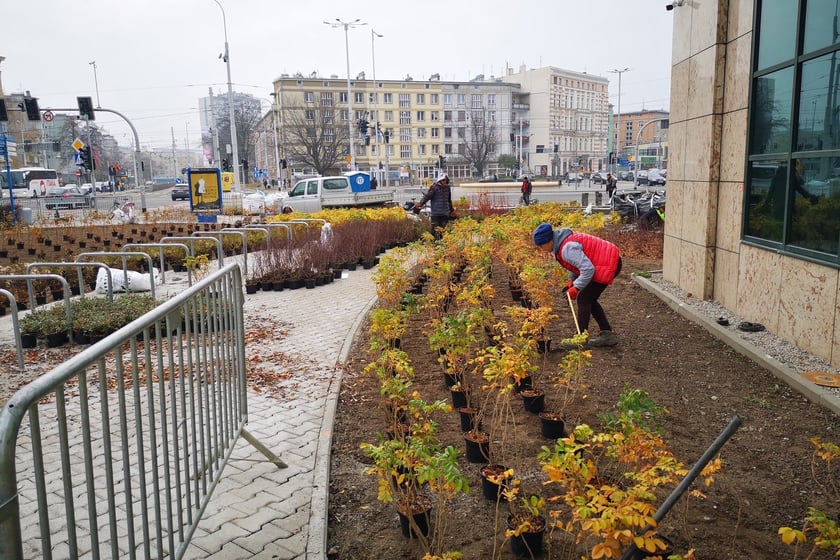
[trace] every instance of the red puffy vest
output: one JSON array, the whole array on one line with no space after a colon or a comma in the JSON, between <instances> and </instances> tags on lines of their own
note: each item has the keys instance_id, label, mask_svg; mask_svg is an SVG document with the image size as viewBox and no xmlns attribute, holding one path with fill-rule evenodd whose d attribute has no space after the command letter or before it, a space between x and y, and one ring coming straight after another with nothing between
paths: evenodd
<instances>
[{"instance_id":1,"label":"red puffy vest","mask_svg":"<svg viewBox=\"0 0 840 560\"><path fill-rule=\"evenodd\" d=\"M561 265L578 276L581 272L575 267L562 259L562 250L567 242L577 242L582 245L584 253L594 265L595 271L592 281L607 285L611 284L615 278L620 254L618 247L614 244L598 237L583 233L574 232L561 242L556 254L556 258Z\"/></svg>"}]
</instances>

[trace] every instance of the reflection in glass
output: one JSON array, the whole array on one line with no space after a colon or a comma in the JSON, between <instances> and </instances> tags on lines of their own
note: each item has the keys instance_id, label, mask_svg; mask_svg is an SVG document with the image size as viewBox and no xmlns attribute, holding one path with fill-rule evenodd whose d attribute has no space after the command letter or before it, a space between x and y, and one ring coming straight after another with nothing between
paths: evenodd
<instances>
[{"instance_id":1,"label":"reflection in glass","mask_svg":"<svg viewBox=\"0 0 840 560\"><path fill-rule=\"evenodd\" d=\"M827 150L840 148L840 126L838 126L838 90L840 90L840 66L838 66L837 53L833 53L802 64L802 72L796 150Z\"/></svg>"},{"instance_id":2,"label":"reflection in glass","mask_svg":"<svg viewBox=\"0 0 840 560\"><path fill-rule=\"evenodd\" d=\"M756 79L753 101L753 113L750 148L751 154L760 154L784 152L789 151L791 143L790 134L790 116L793 87L793 68L789 67Z\"/></svg>"},{"instance_id":3,"label":"reflection in glass","mask_svg":"<svg viewBox=\"0 0 840 560\"><path fill-rule=\"evenodd\" d=\"M840 0L808 0L806 5L804 49L804 54L838 43L837 25L836 20L840 6Z\"/></svg>"},{"instance_id":4,"label":"reflection in glass","mask_svg":"<svg viewBox=\"0 0 840 560\"><path fill-rule=\"evenodd\" d=\"M836 220L840 212L840 161L834 157L797 159L797 164L802 170L801 189L795 190L793 203L791 207L791 220L789 244L833 255L837 254L840 237L840 221Z\"/></svg>"},{"instance_id":5,"label":"reflection in glass","mask_svg":"<svg viewBox=\"0 0 840 560\"><path fill-rule=\"evenodd\" d=\"M758 161L750 163L748 188L749 198L749 206L745 234L773 241L781 242L782 240L788 177L786 160Z\"/></svg>"},{"instance_id":6,"label":"reflection in glass","mask_svg":"<svg viewBox=\"0 0 840 560\"><path fill-rule=\"evenodd\" d=\"M756 70L761 70L794 58L796 53L795 48L796 26L790 22L797 22L797 2L787 1L761 1L760 42L758 49L757 66Z\"/></svg>"}]
</instances>

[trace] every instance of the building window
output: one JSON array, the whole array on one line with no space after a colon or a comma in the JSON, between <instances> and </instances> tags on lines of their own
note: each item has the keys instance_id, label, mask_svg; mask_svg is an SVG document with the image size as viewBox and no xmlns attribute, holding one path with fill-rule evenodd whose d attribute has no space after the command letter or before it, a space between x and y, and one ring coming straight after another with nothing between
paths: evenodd
<instances>
[{"instance_id":1,"label":"building window","mask_svg":"<svg viewBox=\"0 0 840 560\"><path fill-rule=\"evenodd\" d=\"M425 121L425 112L423 111L417 111L417 120L418 122L423 121Z\"/></svg>"},{"instance_id":2,"label":"building window","mask_svg":"<svg viewBox=\"0 0 840 560\"><path fill-rule=\"evenodd\" d=\"M463 122L466 121L466 111L458 111L457 114L457 118L459 122Z\"/></svg>"},{"instance_id":3,"label":"building window","mask_svg":"<svg viewBox=\"0 0 840 560\"><path fill-rule=\"evenodd\" d=\"M483 107L482 102L482 98L481 94L473 94L471 98L471 108L474 109L480 109Z\"/></svg>"},{"instance_id":4,"label":"building window","mask_svg":"<svg viewBox=\"0 0 840 560\"><path fill-rule=\"evenodd\" d=\"M370 93L369 94L369 103L375 105L377 104L377 100L378 98L377 93L373 92L372 92Z\"/></svg>"},{"instance_id":5,"label":"building window","mask_svg":"<svg viewBox=\"0 0 840 560\"><path fill-rule=\"evenodd\" d=\"M400 111L400 124L403 125L407 125L411 124L411 122L410 111Z\"/></svg>"},{"instance_id":6,"label":"building window","mask_svg":"<svg viewBox=\"0 0 840 560\"><path fill-rule=\"evenodd\" d=\"M421 93L416 94L417 104L425 104L425 94Z\"/></svg>"},{"instance_id":7,"label":"building window","mask_svg":"<svg viewBox=\"0 0 840 560\"><path fill-rule=\"evenodd\" d=\"M445 127L444 130L444 137L447 138L452 138L452 128L449 127Z\"/></svg>"},{"instance_id":8,"label":"building window","mask_svg":"<svg viewBox=\"0 0 840 560\"><path fill-rule=\"evenodd\" d=\"M358 92L354 93L354 103L359 104L365 103L364 102L364 96L363 92Z\"/></svg>"},{"instance_id":9,"label":"building window","mask_svg":"<svg viewBox=\"0 0 840 560\"><path fill-rule=\"evenodd\" d=\"M459 93L458 95L457 93L457 105L460 106L464 106L466 103L466 95L464 94Z\"/></svg>"},{"instance_id":10,"label":"building window","mask_svg":"<svg viewBox=\"0 0 840 560\"><path fill-rule=\"evenodd\" d=\"M400 154L401 158L407 160L411 158L411 146L409 145L401 145L400 148Z\"/></svg>"},{"instance_id":11,"label":"building window","mask_svg":"<svg viewBox=\"0 0 840 560\"><path fill-rule=\"evenodd\" d=\"M314 101L314 93L312 92L305 92L304 95L305 102L309 103L313 103Z\"/></svg>"},{"instance_id":12,"label":"building window","mask_svg":"<svg viewBox=\"0 0 840 560\"><path fill-rule=\"evenodd\" d=\"M385 104L392 104L393 102L393 94L391 93L384 93L383 95Z\"/></svg>"},{"instance_id":13,"label":"building window","mask_svg":"<svg viewBox=\"0 0 840 560\"><path fill-rule=\"evenodd\" d=\"M321 107L333 107L333 97L331 92L321 92Z\"/></svg>"},{"instance_id":14,"label":"building window","mask_svg":"<svg viewBox=\"0 0 840 560\"><path fill-rule=\"evenodd\" d=\"M439 121L439 112L437 111L431 111L430 115L431 121Z\"/></svg>"},{"instance_id":15,"label":"building window","mask_svg":"<svg viewBox=\"0 0 840 560\"><path fill-rule=\"evenodd\" d=\"M466 128L464 127L459 127L457 130L457 135L459 139L465 139L466 137Z\"/></svg>"},{"instance_id":16,"label":"building window","mask_svg":"<svg viewBox=\"0 0 840 560\"><path fill-rule=\"evenodd\" d=\"M451 144L445 144L444 147L444 153L447 154L451 154L453 153L452 146Z\"/></svg>"},{"instance_id":17,"label":"building window","mask_svg":"<svg viewBox=\"0 0 840 560\"><path fill-rule=\"evenodd\" d=\"M432 155L436 155L439 154L439 147L437 144L433 144L431 148L431 151Z\"/></svg>"},{"instance_id":18,"label":"building window","mask_svg":"<svg viewBox=\"0 0 840 560\"><path fill-rule=\"evenodd\" d=\"M411 129L409 128L400 128L400 141L403 142L411 142Z\"/></svg>"},{"instance_id":19,"label":"building window","mask_svg":"<svg viewBox=\"0 0 840 560\"><path fill-rule=\"evenodd\" d=\"M383 119L387 122L392 122L393 120L393 111L385 111L384 114L385 118Z\"/></svg>"},{"instance_id":20,"label":"building window","mask_svg":"<svg viewBox=\"0 0 840 560\"><path fill-rule=\"evenodd\" d=\"M340 113L340 117L343 122L347 122L349 116L349 112L347 109L343 109Z\"/></svg>"},{"instance_id":21,"label":"building window","mask_svg":"<svg viewBox=\"0 0 840 560\"><path fill-rule=\"evenodd\" d=\"M496 94L488 94L487 97L487 104L490 105L495 105L496 103Z\"/></svg>"},{"instance_id":22,"label":"building window","mask_svg":"<svg viewBox=\"0 0 840 560\"><path fill-rule=\"evenodd\" d=\"M439 103L439 95L437 94L430 94L430 104L434 105L438 105Z\"/></svg>"},{"instance_id":23,"label":"building window","mask_svg":"<svg viewBox=\"0 0 840 560\"><path fill-rule=\"evenodd\" d=\"M757 3L756 37L752 78L750 129L748 133L748 161L745 188L743 239L788 254L815 260L838 266L840 254L840 224L834 210L840 202L840 135L837 119L840 112L840 83L831 77L837 75L836 61L840 48L833 29L834 9L826 3L801 0L781 3L762 0ZM805 21L800 30L797 21Z\"/></svg>"},{"instance_id":24,"label":"building window","mask_svg":"<svg viewBox=\"0 0 840 560\"><path fill-rule=\"evenodd\" d=\"M420 138L425 138L426 136L426 129L422 128L418 128L416 131L417 133L417 137Z\"/></svg>"},{"instance_id":25,"label":"building window","mask_svg":"<svg viewBox=\"0 0 840 560\"><path fill-rule=\"evenodd\" d=\"M452 111L444 111L444 121L447 122L451 122L452 120Z\"/></svg>"},{"instance_id":26,"label":"building window","mask_svg":"<svg viewBox=\"0 0 840 560\"><path fill-rule=\"evenodd\" d=\"M348 94L345 92L340 92L339 95L339 102L345 105L348 101Z\"/></svg>"},{"instance_id":27,"label":"building window","mask_svg":"<svg viewBox=\"0 0 840 560\"><path fill-rule=\"evenodd\" d=\"M444 93L446 94L443 94L443 105L448 106L452 105L452 94L448 93Z\"/></svg>"},{"instance_id":28,"label":"building window","mask_svg":"<svg viewBox=\"0 0 840 560\"><path fill-rule=\"evenodd\" d=\"M426 146L421 144L421 145L418 146L418 155L422 156L425 155L426 155Z\"/></svg>"},{"instance_id":29,"label":"building window","mask_svg":"<svg viewBox=\"0 0 840 560\"><path fill-rule=\"evenodd\" d=\"M434 137L439 137L439 133L440 129L438 128L432 128L431 131L431 136Z\"/></svg>"},{"instance_id":30,"label":"building window","mask_svg":"<svg viewBox=\"0 0 840 560\"><path fill-rule=\"evenodd\" d=\"M308 121L314 121L315 119L315 111L310 109L305 110L305 119Z\"/></svg>"},{"instance_id":31,"label":"building window","mask_svg":"<svg viewBox=\"0 0 840 560\"><path fill-rule=\"evenodd\" d=\"M402 94L399 94L399 107L402 108L408 108L411 106L410 99L410 94L405 93L405 94L400 93Z\"/></svg>"}]
</instances>

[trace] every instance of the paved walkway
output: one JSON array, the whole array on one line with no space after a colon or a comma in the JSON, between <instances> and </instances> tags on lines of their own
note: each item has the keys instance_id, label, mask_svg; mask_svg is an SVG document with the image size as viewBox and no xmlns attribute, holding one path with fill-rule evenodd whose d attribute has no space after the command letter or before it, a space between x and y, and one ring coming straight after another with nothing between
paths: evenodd
<instances>
[{"instance_id":1,"label":"paved walkway","mask_svg":"<svg viewBox=\"0 0 840 560\"><path fill-rule=\"evenodd\" d=\"M274 366L277 371L290 370L278 396L248 391L249 418L248 431L289 465L287 469L278 469L244 439L240 438L187 551L186 559L236 560L241 559L269 559L280 560L325 558L331 433L340 384L341 364L346 358L354 334L376 297L370 269L344 272L345 278L314 289L285 290L281 292L261 292L246 296L245 311L246 325L266 321L279 325L286 334L275 340L249 341L246 350L250 357L258 351L268 356L289 358Z\"/></svg>"}]
</instances>

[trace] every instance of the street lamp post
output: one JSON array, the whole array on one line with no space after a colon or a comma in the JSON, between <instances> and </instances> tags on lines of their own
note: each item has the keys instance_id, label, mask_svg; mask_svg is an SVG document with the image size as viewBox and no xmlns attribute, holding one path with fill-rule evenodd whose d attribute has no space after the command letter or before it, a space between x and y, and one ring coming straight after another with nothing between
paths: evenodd
<instances>
[{"instance_id":1,"label":"street lamp post","mask_svg":"<svg viewBox=\"0 0 840 560\"><path fill-rule=\"evenodd\" d=\"M95 83L95 87L97 102L97 108L101 108L100 101L99 91L98 86L98 81L96 69L97 70L96 61L91 61L88 65L92 65L94 74Z\"/></svg>"},{"instance_id":2,"label":"street lamp post","mask_svg":"<svg viewBox=\"0 0 840 560\"><path fill-rule=\"evenodd\" d=\"M229 111L230 130L232 149L232 157L234 165L234 177L233 186L234 190L240 190L240 165L237 136L235 119L234 98L232 87L230 63L228 37L227 39L226 16L222 4L217 0L213 0L219 7L222 13L223 18L224 38L225 37L223 59L226 64Z\"/></svg>"},{"instance_id":3,"label":"street lamp post","mask_svg":"<svg viewBox=\"0 0 840 560\"><path fill-rule=\"evenodd\" d=\"M278 188L282 187L282 170L279 152L277 130L277 114L276 93L272 93L273 100L271 108L272 112L272 118L273 134L275 158L276 176L278 183Z\"/></svg>"},{"instance_id":4,"label":"street lamp post","mask_svg":"<svg viewBox=\"0 0 840 560\"><path fill-rule=\"evenodd\" d=\"M617 132L616 139L617 137L616 146L616 159L621 155L621 138L622 132L620 128L621 108L620 104L621 102L621 82L622 74L627 71L630 71L629 66L622 69L615 69L608 72L613 73L617 73L619 78L618 85L618 107L616 123L616 128Z\"/></svg>"},{"instance_id":5,"label":"street lamp post","mask_svg":"<svg viewBox=\"0 0 840 560\"><path fill-rule=\"evenodd\" d=\"M371 28L371 40L372 62L372 73L374 97L373 115L374 121L372 124L374 129L373 140L373 149L375 154L379 157L378 148L379 134L377 106L378 104L378 93L376 89L375 58L375 38L382 38L384 35L377 33ZM383 181L383 185L387 188L387 173ZM377 175L378 173L378 167L374 162L373 166L377 168Z\"/></svg>"},{"instance_id":6,"label":"street lamp post","mask_svg":"<svg viewBox=\"0 0 840 560\"><path fill-rule=\"evenodd\" d=\"M651 124L660 122L664 119L653 119L643 124L640 128L637 134L635 148L635 165L634 182L638 183L638 175L641 170L641 162L639 159L639 145L642 133L645 128Z\"/></svg>"},{"instance_id":7,"label":"street lamp post","mask_svg":"<svg viewBox=\"0 0 840 560\"><path fill-rule=\"evenodd\" d=\"M345 45L346 59L347 81L348 107L348 124L351 170L356 170L356 167L353 124L353 101L351 87L349 56L349 40L348 29L352 27L357 27L367 25L358 19L348 22L341 21L337 17L335 22L330 22L324 21L324 23L334 28L338 28L343 27L345 34Z\"/></svg>"}]
</instances>

